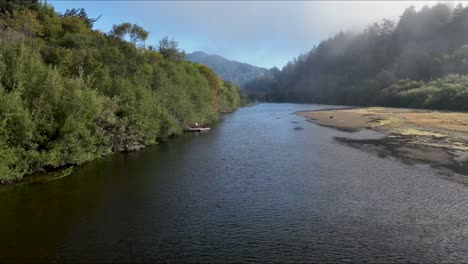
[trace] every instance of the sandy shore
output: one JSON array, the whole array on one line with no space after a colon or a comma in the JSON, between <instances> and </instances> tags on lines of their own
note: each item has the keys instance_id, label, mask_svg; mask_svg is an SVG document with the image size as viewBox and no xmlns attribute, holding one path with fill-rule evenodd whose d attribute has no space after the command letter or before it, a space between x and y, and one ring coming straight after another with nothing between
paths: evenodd
<instances>
[{"instance_id":1,"label":"sandy shore","mask_svg":"<svg viewBox=\"0 0 468 264\"><path fill-rule=\"evenodd\" d=\"M374 152L381 156L391 156L410 163L417 162L429 163L436 167L445 167L462 174L468 175L468 113L448 112L394 108L370 107L372 108L363 108L341 109L297 112L296 114L303 116L319 125L351 132L366 129L378 131L385 134L384 139L366 139L336 138L339 142L358 148Z\"/></svg>"}]
</instances>

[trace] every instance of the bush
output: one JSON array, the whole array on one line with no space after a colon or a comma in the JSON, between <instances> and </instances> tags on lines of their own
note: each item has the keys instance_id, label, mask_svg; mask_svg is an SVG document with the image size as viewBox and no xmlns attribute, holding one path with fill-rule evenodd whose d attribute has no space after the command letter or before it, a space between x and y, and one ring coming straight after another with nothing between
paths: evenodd
<instances>
[{"instance_id":1,"label":"bush","mask_svg":"<svg viewBox=\"0 0 468 264\"><path fill-rule=\"evenodd\" d=\"M238 88L231 83L225 82L204 66L174 58L183 58L183 54L165 55L144 47L141 42L147 39L142 35L137 41L131 42L90 29L89 18L82 12L76 15L59 16L49 5L36 3L32 6L15 7L9 18L0 15L0 24L20 37L0 42L0 179L11 181L20 179L24 175L47 169L82 163L115 151L133 151L155 143L162 139L180 133L184 127L192 123L209 123L216 119L218 112L234 111L240 102ZM25 19L34 22L30 32L25 34L17 22ZM171 45L171 53L179 52L174 41ZM147 32L141 29L140 33Z\"/></svg>"}]
</instances>

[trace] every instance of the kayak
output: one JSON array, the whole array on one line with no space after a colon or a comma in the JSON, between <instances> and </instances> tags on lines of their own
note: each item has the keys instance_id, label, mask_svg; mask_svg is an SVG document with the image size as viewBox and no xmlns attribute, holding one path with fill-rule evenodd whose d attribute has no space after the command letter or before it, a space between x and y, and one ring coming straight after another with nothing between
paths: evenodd
<instances>
[{"instance_id":1,"label":"kayak","mask_svg":"<svg viewBox=\"0 0 468 264\"><path fill-rule=\"evenodd\" d=\"M211 129L209 128L205 128L199 127L201 128L187 128L183 130L186 132L203 132L208 131Z\"/></svg>"}]
</instances>

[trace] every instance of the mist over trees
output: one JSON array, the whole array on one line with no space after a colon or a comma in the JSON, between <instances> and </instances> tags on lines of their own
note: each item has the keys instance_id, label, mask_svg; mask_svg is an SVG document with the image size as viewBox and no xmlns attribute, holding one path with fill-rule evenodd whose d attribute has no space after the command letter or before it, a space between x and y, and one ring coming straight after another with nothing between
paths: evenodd
<instances>
[{"instance_id":1,"label":"mist over trees","mask_svg":"<svg viewBox=\"0 0 468 264\"><path fill-rule=\"evenodd\" d=\"M418 11L413 7L406 8L398 23L385 19L379 23L370 24L362 33L341 32L319 44L310 51L289 62L282 70L271 69L268 75L246 84L247 89L272 91L277 101L309 102L355 105L375 105L468 110L468 95L468 53L468 8L461 5L454 7L444 4L438 4L432 7L425 7Z\"/></svg>"},{"instance_id":2,"label":"mist over trees","mask_svg":"<svg viewBox=\"0 0 468 264\"><path fill-rule=\"evenodd\" d=\"M219 112L233 111L239 104L240 99L237 85L222 80L206 66L182 60L183 54L177 47L177 42L162 39L159 52L152 48L145 48L148 32L136 24L125 23L114 26L110 34L91 29L96 18L89 18L83 9L70 10L60 16L49 4L32 1L11 1L0 1L0 180L12 181L19 179L24 175L47 169L82 163L115 151L128 151L140 149L180 132L191 123L207 123L216 119Z\"/></svg>"}]
</instances>

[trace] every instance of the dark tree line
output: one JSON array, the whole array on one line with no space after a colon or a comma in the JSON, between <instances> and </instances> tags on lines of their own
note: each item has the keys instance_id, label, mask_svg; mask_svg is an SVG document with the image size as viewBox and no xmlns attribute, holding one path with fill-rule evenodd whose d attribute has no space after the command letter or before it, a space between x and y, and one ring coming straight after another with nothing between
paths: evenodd
<instances>
[{"instance_id":1,"label":"dark tree line","mask_svg":"<svg viewBox=\"0 0 468 264\"><path fill-rule=\"evenodd\" d=\"M308 53L302 55L287 64L282 70L272 69L266 77L260 78L246 85L246 89L260 89L272 91L277 101L310 102L355 105L376 105L410 107L438 108L458 110L468 110L468 103L460 103L468 97L468 84L464 75L468 74L468 8L460 5L453 8L445 4L438 4L432 7L425 7L418 11L413 7L406 8L398 23L388 20L372 24L359 34L341 32L322 42Z\"/></svg>"}]
</instances>

